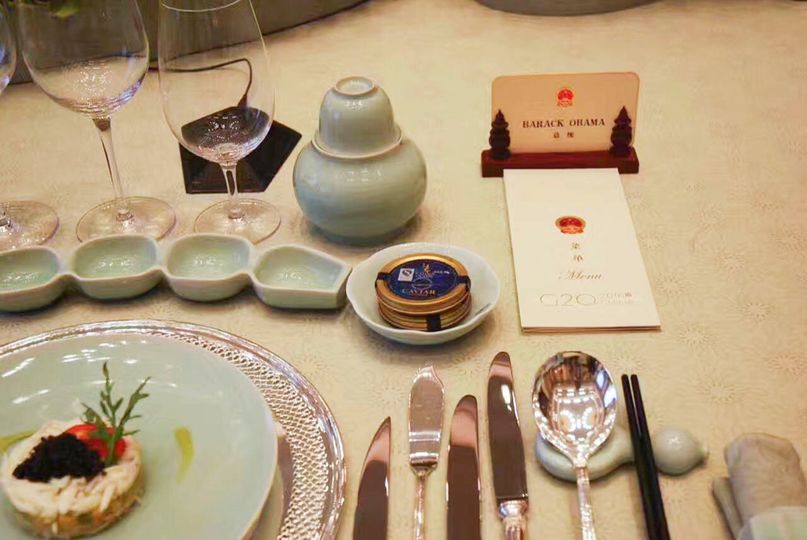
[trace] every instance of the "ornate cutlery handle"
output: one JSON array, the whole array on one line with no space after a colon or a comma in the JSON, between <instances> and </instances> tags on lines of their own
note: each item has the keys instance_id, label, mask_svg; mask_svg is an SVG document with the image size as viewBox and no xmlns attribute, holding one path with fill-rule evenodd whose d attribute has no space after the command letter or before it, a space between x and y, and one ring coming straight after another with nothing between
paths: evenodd
<instances>
[{"instance_id":1,"label":"ornate cutlery handle","mask_svg":"<svg viewBox=\"0 0 807 540\"><path fill-rule=\"evenodd\" d=\"M418 472L417 477L416 501L414 519L415 523L414 532L414 540L425 540L425 487L427 474L425 474Z\"/></svg>"},{"instance_id":2,"label":"ornate cutlery handle","mask_svg":"<svg viewBox=\"0 0 807 540\"><path fill-rule=\"evenodd\" d=\"M499 505L499 514L502 520L504 527L504 535L506 540L526 540L526 533L527 519L526 515L528 508L528 503L524 500L505 501Z\"/></svg>"},{"instance_id":3,"label":"ornate cutlery handle","mask_svg":"<svg viewBox=\"0 0 807 540\"><path fill-rule=\"evenodd\" d=\"M577 476L578 498L582 531L582 540L596 540L596 536L594 522L593 509L590 500L590 486L587 467L578 467L576 470Z\"/></svg>"}]
</instances>

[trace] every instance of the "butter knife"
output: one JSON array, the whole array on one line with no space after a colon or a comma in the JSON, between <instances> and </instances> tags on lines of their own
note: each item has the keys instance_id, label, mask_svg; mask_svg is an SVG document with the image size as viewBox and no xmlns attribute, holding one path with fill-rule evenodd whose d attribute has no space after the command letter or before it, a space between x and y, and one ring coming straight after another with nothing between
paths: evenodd
<instances>
[{"instance_id":1,"label":"butter knife","mask_svg":"<svg viewBox=\"0 0 807 540\"><path fill-rule=\"evenodd\" d=\"M451 422L448 457L447 494L447 540L481 540L480 501L480 485L478 455L478 417L477 402L474 396L465 395L456 406Z\"/></svg>"},{"instance_id":2,"label":"butter knife","mask_svg":"<svg viewBox=\"0 0 807 540\"><path fill-rule=\"evenodd\" d=\"M489 440L495 493L499 516L502 519L506 540L522 540L526 538L528 499L523 441L519 424L515 397L513 387L513 377L509 355L503 351L496 355L491 365L489 373L487 395Z\"/></svg>"},{"instance_id":3,"label":"butter knife","mask_svg":"<svg viewBox=\"0 0 807 540\"><path fill-rule=\"evenodd\" d=\"M419 370L411 387L409 402L409 459L410 465L417 478L414 537L415 540L425 540L425 492L426 478L437 466L440 452L444 407L444 387L432 366Z\"/></svg>"},{"instance_id":4,"label":"butter knife","mask_svg":"<svg viewBox=\"0 0 807 540\"><path fill-rule=\"evenodd\" d=\"M391 421L388 416L378 429L368 450L363 469L359 487L357 507L354 519L353 540L379 540L387 538L388 507L389 503L389 471L391 444Z\"/></svg>"}]
</instances>

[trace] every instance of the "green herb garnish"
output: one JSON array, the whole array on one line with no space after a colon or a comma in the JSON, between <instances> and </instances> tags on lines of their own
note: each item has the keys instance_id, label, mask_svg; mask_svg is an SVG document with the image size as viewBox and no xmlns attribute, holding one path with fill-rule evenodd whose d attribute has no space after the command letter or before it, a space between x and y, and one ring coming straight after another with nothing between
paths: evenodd
<instances>
[{"instance_id":1,"label":"green herb garnish","mask_svg":"<svg viewBox=\"0 0 807 540\"><path fill-rule=\"evenodd\" d=\"M139 430L126 431L126 423L142 416L132 414L134 408L138 402L148 397L142 390L149 381L150 377L146 378L130 396L126 407L122 415L118 419L118 412L123 403L123 397L115 401L112 395L114 385L110 379L107 362L104 362L102 370L105 377L104 389L100 393L100 402L101 414L91 407L83 403L85 410L81 420L96 427L91 436L102 441L107 450L104 466L114 465L117 461L115 453L115 447L119 440L125 436L136 434Z\"/></svg>"}]
</instances>

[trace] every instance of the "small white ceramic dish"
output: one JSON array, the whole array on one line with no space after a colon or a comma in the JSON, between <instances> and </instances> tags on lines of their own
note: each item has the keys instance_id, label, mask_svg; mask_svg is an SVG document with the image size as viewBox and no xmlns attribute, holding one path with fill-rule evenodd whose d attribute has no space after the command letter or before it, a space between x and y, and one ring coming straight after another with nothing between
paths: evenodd
<instances>
[{"instance_id":1,"label":"small white ceramic dish","mask_svg":"<svg viewBox=\"0 0 807 540\"><path fill-rule=\"evenodd\" d=\"M134 235L115 235L93 239L80 245L73 253L67 266L72 273L77 286L86 296L102 300L132 298L147 292L156 286L162 278L162 272L159 265L159 249L155 241L148 236Z\"/></svg>"},{"instance_id":2,"label":"small white ceramic dish","mask_svg":"<svg viewBox=\"0 0 807 540\"><path fill-rule=\"evenodd\" d=\"M62 265L58 254L50 248L42 247L34 247L21 250L14 250L0 253L0 311L16 312L40 308L54 302L64 291L68 282L62 272Z\"/></svg>"},{"instance_id":3,"label":"small white ceramic dish","mask_svg":"<svg viewBox=\"0 0 807 540\"><path fill-rule=\"evenodd\" d=\"M494 308L498 301L500 292L500 283L492 268L482 257L466 249L456 246L434 243L421 242L396 245L377 252L357 266L347 280L347 296L355 312L368 327L380 335L397 342L413 345L432 345L444 343L459 338L479 326ZM429 253L446 255L459 261L467 268L471 283L472 305L470 315L458 326L435 332L429 332L394 328L384 321L378 311L375 284L378 272L388 263L402 256L419 253Z\"/></svg>"},{"instance_id":4,"label":"small white ceramic dish","mask_svg":"<svg viewBox=\"0 0 807 540\"><path fill-rule=\"evenodd\" d=\"M351 270L350 266L340 260L321 252L303 246L291 245L284 245L269 249L261 255L254 269L253 285L256 293L264 303L276 307L306 309L331 309L341 307L345 302L345 294L346 280Z\"/></svg>"}]
</instances>

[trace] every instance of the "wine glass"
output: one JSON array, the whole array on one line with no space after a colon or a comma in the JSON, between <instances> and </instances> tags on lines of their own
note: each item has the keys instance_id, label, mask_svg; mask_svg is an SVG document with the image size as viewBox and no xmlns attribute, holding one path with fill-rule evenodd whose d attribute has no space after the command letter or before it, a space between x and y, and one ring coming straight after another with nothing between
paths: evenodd
<instances>
[{"instance_id":1,"label":"wine glass","mask_svg":"<svg viewBox=\"0 0 807 540\"><path fill-rule=\"evenodd\" d=\"M24 59L35 82L58 104L91 118L100 135L114 191L115 198L88 211L79 221L76 232L79 240L116 233L141 233L160 239L173 227L175 220L174 210L165 202L149 197L126 197L118 170L113 147L110 116L131 100L139 89L148 67L149 49L141 15L136 0L71 0L71 2L18 2L17 7Z\"/></svg>"},{"instance_id":2,"label":"wine glass","mask_svg":"<svg viewBox=\"0 0 807 540\"><path fill-rule=\"evenodd\" d=\"M202 211L195 223L195 231L240 235L256 243L271 235L280 224L280 213L271 205L261 200L239 197L235 165L263 142L271 126L274 109L274 100L265 48L251 0L160 0L158 49L160 85L164 112L169 126L181 144L191 152L221 166L227 186L229 198Z\"/></svg>"},{"instance_id":3,"label":"wine glass","mask_svg":"<svg viewBox=\"0 0 807 540\"><path fill-rule=\"evenodd\" d=\"M58 227L58 218L53 210L49 206L33 201L0 201L0 251L44 243L54 234ZM4 3L0 0L0 95L8 84L15 70L16 62L16 44L14 34L11 29L9 14L6 9Z\"/></svg>"}]
</instances>

